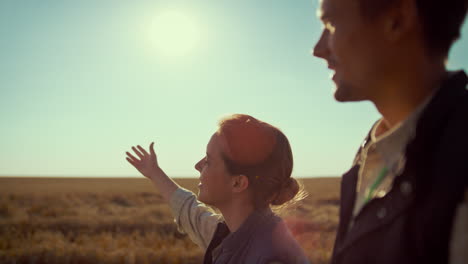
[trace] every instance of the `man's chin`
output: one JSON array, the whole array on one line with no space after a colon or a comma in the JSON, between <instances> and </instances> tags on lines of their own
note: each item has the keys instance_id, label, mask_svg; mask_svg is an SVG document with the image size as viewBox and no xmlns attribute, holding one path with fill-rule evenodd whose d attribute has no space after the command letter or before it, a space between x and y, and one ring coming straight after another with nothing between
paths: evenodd
<instances>
[{"instance_id":1,"label":"man's chin","mask_svg":"<svg viewBox=\"0 0 468 264\"><path fill-rule=\"evenodd\" d=\"M338 84L334 93L334 97L336 101L341 102L356 102L365 100L365 98L356 95L356 94L352 88L348 86L338 86Z\"/></svg>"},{"instance_id":2,"label":"man's chin","mask_svg":"<svg viewBox=\"0 0 468 264\"><path fill-rule=\"evenodd\" d=\"M335 97L334 97L337 102L356 102L361 101L363 100L354 99L350 97L343 96L339 96L335 95Z\"/></svg>"}]
</instances>

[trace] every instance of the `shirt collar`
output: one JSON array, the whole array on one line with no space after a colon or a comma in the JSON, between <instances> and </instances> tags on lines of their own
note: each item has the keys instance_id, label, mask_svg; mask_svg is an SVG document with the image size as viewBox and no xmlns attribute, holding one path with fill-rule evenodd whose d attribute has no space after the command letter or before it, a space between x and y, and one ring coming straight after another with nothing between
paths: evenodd
<instances>
[{"instance_id":1,"label":"shirt collar","mask_svg":"<svg viewBox=\"0 0 468 264\"><path fill-rule=\"evenodd\" d=\"M432 99L436 91L434 91L405 119L386 132L379 136L376 136L376 130L383 121L383 119L381 119L372 127L369 140L371 144L375 144L375 149L382 159L386 167L388 168L396 174L399 169L401 169L400 162L404 157L404 153L406 146L415 136L417 123L422 113Z\"/></svg>"},{"instance_id":2,"label":"shirt collar","mask_svg":"<svg viewBox=\"0 0 468 264\"><path fill-rule=\"evenodd\" d=\"M353 166L361 164L363 155L363 151L372 145L385 145L379 148L380 155L384 157L385 165L396 174L404 166L405 162L404 154L406 151L406 146L416 135L416 130L422 131L436 129L435 125L442 116L442 113L438 110L434 111L434 109L440 109L444 104L441 100L449 101L450 102L463 93L468 87L468 77L462 69L458 71L448 72L447 77L436 91L431 95L405 120L386 133L378 137L375 137L375 130L381 121L381 119L375 123L362 143L360 148L353 162ZM399 153L397 163L388 158L390 155L386 153ZM394 142L395 146L392 146L392 138L399 138ZM400 139L397 135L400 133L404 135ZM422 122L425 124L423 129L420 127ZM453 90L458 90L455 92L450 92ZM410 130L407 133L402 132ZM395 135L391 136L395 131Z\"/></svg>"}]
</instances>

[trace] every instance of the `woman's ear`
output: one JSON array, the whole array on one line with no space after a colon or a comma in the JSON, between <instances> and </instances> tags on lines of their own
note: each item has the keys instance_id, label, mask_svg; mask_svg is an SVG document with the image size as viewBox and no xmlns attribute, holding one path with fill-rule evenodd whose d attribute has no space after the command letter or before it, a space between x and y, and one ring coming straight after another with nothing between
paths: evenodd
<instances>
[{"instance_id":1,"label":"woman's ear","mask_svg":"<svg viewBox=\"0 0 468 264\"><path fill-rule=\"evenodd\" d=\"M232 180L233 186L232 184L233 190L233 192L238 193L239 193L247 189L249 185L249 181L248 177L242 174L238 174L240 175L233 176L233 182Z\"/></svg>"}]
</instances>

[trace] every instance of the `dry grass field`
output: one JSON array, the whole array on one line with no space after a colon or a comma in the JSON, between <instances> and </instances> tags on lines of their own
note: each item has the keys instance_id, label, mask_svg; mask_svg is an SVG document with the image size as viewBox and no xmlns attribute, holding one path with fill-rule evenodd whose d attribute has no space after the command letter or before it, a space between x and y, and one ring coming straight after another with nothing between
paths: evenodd
<instances>
[{"instance_id":1,"label":"dry grass field","mask_svg":"<svg viewBox=\"0 0 468 264\"><path fill-rule=\"evenodd\" d=\"M33 263L37 264L48 263L172 263L202 263L203 253L187 236L178 233L169 209L149 180L142 178L18 178L0 178L0 263ZM328 263L338 220L339 178L301 179L309 195L304 201L281 212L283 218L314 264ZM196 192L197 179L176 179L182 186Z\"/></svg>"}]
</instances>

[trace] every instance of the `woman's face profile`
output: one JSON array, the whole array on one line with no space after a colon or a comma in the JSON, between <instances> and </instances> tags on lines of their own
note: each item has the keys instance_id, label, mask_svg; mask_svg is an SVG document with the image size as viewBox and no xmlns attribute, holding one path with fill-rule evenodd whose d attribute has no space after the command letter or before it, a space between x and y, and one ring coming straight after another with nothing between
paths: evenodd
<instances>
[{"instance_id":1,"label":"woman's face profile","mask_svg":"<svg viewBox=\"0 0 468 264\"><path fill-rule=\"evenodd\" d=\"M216 133L211 138L207 146L206 155L195 165L195 169L200 172L200 182L198 186L199 190L198 199L204 203L217 207L221 206L224 204L229 203L232 197L231 186L232 182L232 178L226 168L222 155L223 151L222 146L223 146L222 142L223 138Z\"/></svg>"}]
</instances>

